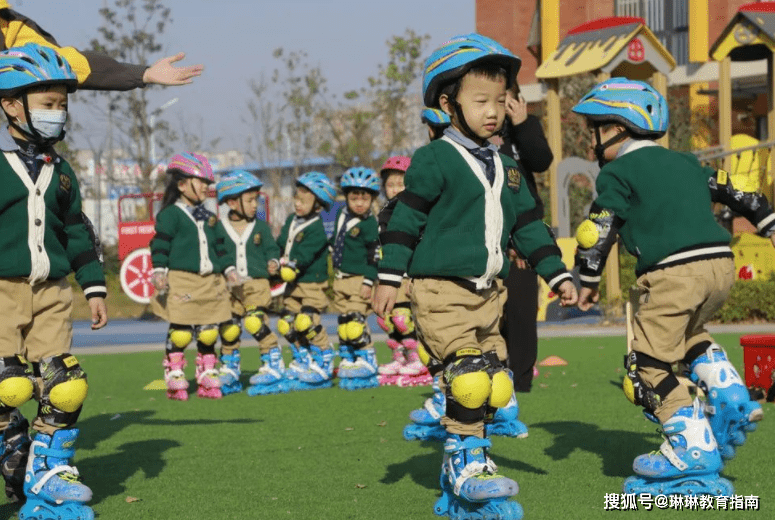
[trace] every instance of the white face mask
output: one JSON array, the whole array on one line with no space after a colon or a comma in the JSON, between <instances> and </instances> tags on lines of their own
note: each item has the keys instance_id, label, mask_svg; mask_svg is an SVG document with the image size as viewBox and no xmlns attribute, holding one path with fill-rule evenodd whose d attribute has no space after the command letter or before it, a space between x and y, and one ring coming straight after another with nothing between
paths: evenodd
<instances>
[{"instance_id":1,"label":"white face mask","mask_svg":"<svg viewBox=\"0 0 775 520\"><path fill-rule=\"evenodd\" d=\"M67 111L59 110L31 109L29 112L32 126L40 136L46 139L55 139L60 137L64 128L67 118ZM18 121L18 124L22 129L32 135L34 135L30 128L30 124Z\"/></svg>"}]
</instances>

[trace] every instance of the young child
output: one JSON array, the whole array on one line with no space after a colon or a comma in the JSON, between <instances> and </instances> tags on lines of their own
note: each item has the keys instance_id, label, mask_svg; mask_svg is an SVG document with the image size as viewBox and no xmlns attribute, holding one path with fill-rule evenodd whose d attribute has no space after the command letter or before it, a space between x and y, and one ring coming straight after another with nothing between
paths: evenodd
<instances>
[{"instance_id":1,"label":"young child","mask_svg":"<svg viewBox=\"0 0 775 520\"><path fill-rule=\"evenodd\" d=\"M252 387L247 391L249 395L286 391L278 383L283 380L284 366L277 336L269 328L268 308L271 303L269 276L278 274L280 251L266 223L256 219L259 194L262 184L255 176L245 170L235 170L223 176L216 186L218 204L226 204L229 209L228 214L221 217L217 227L218 241L223 241L229 264L233 264L242 283L231 289L231 305L232 319L219 325L221 341L220 374L221 390L224 395L240 392L243 388L240 381L241 371L240 338L243 317L245 329L258 341L263 366L251 380Z\"/></svg>"},{"instance_id":2,"label":"young child","mask_svg":"<svg viewBox=\"0 0 775 520\"><path fill-rule=\"evenodd\" d=\"M393 352L393 361L379 367L380 381L381 385L414 386L431 384L433 379L428 370L419 358L417 351L417 338L408 295L410 283L409 278L404 277L398 292L396 303L393 310L385 319L377 317L379 326L388 333L387 345ZM380 174L388 203L380 212L379 219L382 231L386 227L398 196L404 189L404 176L412 160L405 156L394 156L388 158L381 168Z\"/></svg>"},{"instance_id":3,"label":"young child","mask_svg":"<svg viewBox=\"0 0 775 520\"><path fill-rule=\"evenodd\" d=\"M0 172L4 178L0 202L0 221L3 230L0 246L4 256L0 266L0 306L3 310L0 332L0 428L3 432L2 472L6 482L6 492L11 500L27 501L18 514L20 518L94 518L93 510L86 505L93 493L80 480L78 470L71 464L79 431L75 426L88 390L86 374L70 351L73 335L71 316L73 296L66 276L73 271L92 312L92 329L102 328L107 322L105 277L81 213L81 196L77 179L69 164L55 152L53 146L64 137L69 94L76 90L77 79L69 65L55 50L32 43L0 52L0 103L10 125L0 131ZM34 395L40 404L33 423L34 439L29 438L29 424L17 409Z\"/></svg>"},{"instance_id":4,"label":"young child","mask_svg":"<svg viewBox=\"0 0 775 520\"><path fill-rule=\"evenodd\" d=\"M164 362L168 399L184 401L188 399L188 383L183 370L186 365L184 350L196 338L197 351L196 366L197 396L207 398L218 399L222 397L215 348L219 333L219 324L229 321L231 317L228 292L222 274L226 274L233 285L238 281L235 265L228 265L224 244L217 241L216 231L217 217L203 206L209 186L215 181L212 170L205 156L190 153L182 153L172 157L167 166L168 181L165 191L161 209L156 217L155 235L150 244L154 269L153 282L157 291L151 302L153 312L170 323Z\"/></svg>"},{"instance_id":5,"label":"young child","mask_svg":"<svg viewBox=\"0 0 775 520\"><path fill-rule=\"evenodd\" d=\"M346 199L346 205L337 212L335 231L330 241L335 278L333 284L333 306L338 315L339 352L342 359L338 369L339 385L342 389L352 390L379 386L376 357L366 319L370 309L373 285L377 275L377 258L379 250L378 224L371 212L371 206L380 189L379 179L375 171L364 167L352 167L341 176L340 185Z\"/></svg>"},{"instance_id":6,"label":"young child","mask_svg":"<svg viewBox=\"0 0 775 520\"><path fill-rule=\"evenodd\" d=\"M704 325L723 304L734 281L733 254L729 246L730 236L714 219L711 202L722 202L754 223L760 234L774 240L775 215L763 195L738 191L731 184L726 171L702 167L694 155L667 150L654 141L668 130L668 105L663 96L646 83L616 77L595 86L572 110L586 117L594 131L595 153L602 167L596 182L598 196L577 233L581 285L579 307L586 311L598 298L598 284L609 251L618 234L637 261L636 270L641 303L634 317L634 337L631 354L626 358L625 396L661 424L667 440L658 452L637 457L632 465L637 476L625 480L625 493L731 495L732 485L718 475L723 459L729 459L763 415L759 404L750 400L749 393L723 350L708 333ZM691 399L686 387L680 384L672 370L673 364L681 361L691 379L703 389L708 398L706 407Z\"/></svg>"},{"instance_id":7,"label":"young child","mask_svg":"<svg viewBox=\"0 0 775 520\"><path fill-rule=\"evenodd\" d=\"M325 293L328 283L328 240L320 214L322 208L330 208L336 195L334 186L325 174L318 172L308 172L297 178L294 199L294 214L289 215L277 239L282 254L280 273L282 279L288 284L283 301L284 309L277 324L278 332L288 340L294 353L294 360L290 363L285 375L292 380L291 389L302 390L332 387L333 371L333 352L328 335L320 320L320 315L329 303Z\"/></svg>"},{"instance_id":8,"label":"young child","mask_svg":"<svg viewBox=\"0 0 775 520\"><path fill-rule=\"evenodd\" d=\"M522 181L516 161L498 154L487 140L499 130L505 116L504 106L507 86L515 77L521 61L498 43L476 33L451 39L426 60L423 81L424 105L442 109L452 120L443 137L415 151L405 178L406 186L381 237L383 256L379 266L379 285L375 298L375 312L383 317L392 310L404 273L412 277L411 303L423 355L445 365L441 382L446 394L446 408L442 423L447 431L441 475L442 495L433 511L438 515L466 519L482 518L521 519L522 507L507 498L515 495L519 486L511 479L501 476L487 453L492 443L485 437L484 421L495 409L506 405L514 392L510 377L495 353L498 348L506 350L497 325L501 314L494 278L504 278L509 266L505 253L509 237L566 304L576 304L575 287L561 260L560 251L540 221L518 218L536 205Z\"/></svg>"}]
</instances>

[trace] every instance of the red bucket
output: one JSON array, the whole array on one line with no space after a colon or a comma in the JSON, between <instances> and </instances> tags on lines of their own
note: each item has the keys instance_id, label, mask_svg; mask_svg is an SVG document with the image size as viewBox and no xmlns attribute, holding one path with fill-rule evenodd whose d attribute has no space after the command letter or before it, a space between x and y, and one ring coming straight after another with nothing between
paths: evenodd
<instances>
[{"instance_id":1,"label":"red bucket","mask_svg":"<svg viewBox=\"0 0 775 520\"><path fill-rule=\"evenodd\" d=\"M764 334L760 335L748 335L740 337L740 343L744 350L745 382L748 387L758 387L768 391L773 384L775 363L775 334Z\"/></svg>"}]
</instances>

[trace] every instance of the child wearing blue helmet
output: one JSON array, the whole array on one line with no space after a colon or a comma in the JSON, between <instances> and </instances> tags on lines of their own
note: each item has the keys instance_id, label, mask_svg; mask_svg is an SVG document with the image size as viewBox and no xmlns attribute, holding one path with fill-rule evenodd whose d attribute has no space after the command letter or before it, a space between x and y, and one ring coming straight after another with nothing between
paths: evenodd
<instances>
[{"instance_id":1,"label":"child wearing blue helmet","mask_svg":"<svg viewBox=\"0 0 775 520\"><path fill-rule=\"evenodd\" d=\"M245 329L258 341L263 365L251 382L257 388L249 388L248 395L283 392L282 386L284 367L277 337L269 327L268 308L271 303L269 276L278 274L280 251L266 222L256 219L259 192L263 184L252 174L243 170L235 170L223 176L216 186L217 201L228 206L228 213L221 217L216 229L218 240L223 242L229 265L235 265L241 283L231 288L230 295L232 319L220 324L221 354L220 380L223 396L242 391L241 372L240 338L243 319Z\"/></svg>"},{"instance_id":2,"label":"child wearing blue helmet","mask_svg":"<svg viewBox=\"0 0 775 520\"><path fill-rule=\"evenodd\" d=\"M726 171L701 166L694 154L669 151L655 142L668 130L668 110L665 98L647 83L615 77L594 87L572 110L587 119L594 133L595 153L602 167L596 182L598 196L577 232L581 288L579 307L586 311L597 301L600 276L612 244L619 235L628 251L637 257L636 273L641 302L634 318L634 342L625 363L624 393L632 403L643 407L647 417L661 424L666 440L659 452L638 456L632 465L636 475L625 480L625 493L730 495L733 486L719 475L723 459L730 459L762 417L761 405L751 400L747 390L725 353L705 329L705 324L723 304L735 279L729 233L714 220L711 202L722 202L757 225L758 233L775 241L775 215L763 195L735 190ZM706 404L691 398L686 387L680 384L671 367L676 363L708 395Z\"/></svg>"},{"instance_id":3,"label":"child wearing blue helmet","mask_svg":"<svg viewBox=\"0 0 775 520\"><path fill-rule=\"evenodd\" d=\"M283 310L277 324L278 332L288 340L293 351L294 359L289 365L286 374L292 390L303 390L331 387L333 378L333 349L326 331L321 322L320 315L329 304L325 291L328 285L328 262L329 248L328 239L320 214L321 210L330 208L336 196L335 187L325 174L318 172L308 172L297 178L294 199L294 213L290 215L283 226L277 239L281 254L280 276L286 284L283 300Z\"/></svg>"},{"instance_id":4,"label":"child wearing blue helmet","mask_svg":"<svg viewBox=\"0 0 775 520\"><path fill-rule=\"evenodd\" d=\"M415 151L405 177L406 189L400 194L385 231L380 236L383 254L379 267L379 285L375 298L375 310L381 317L392 310L404 272L412 278L411 304L426 366L431 358L444 366L441 385L446 393L445 416L440 420L447 433L440 479L443 495L436 504L435 514L465 520L486 518L509 520L522 518L522 506L507 499L517 493L517 482L500 475L488 453L491 443L485 434L485 421L492 419L495 409L506 406L513 393L511 378L495 352L506 348L498 327L501 310L495 278L505 278L510 264L505 254L509 238L567 305L576 303L575 286L561 259L561 253L541 221L527 217L535 205L515 161L497 153L497 148L487 141L501 129L505 115L506 89L516 76L521 61L495 41L477 34L455 37L431 54L424 64L423 99L426 107L442 109L452 121L440 138Z\"/></svg>"},{"instance_id":5,"label":"child wearing blue helmet","mask_svg":"<svg viewBox=\"0 0 775 520\"><path fill-rule=\"evenodd\" d=\"M102 328L107 322L105 277L81 212L81 196L76 175L68 163L57 154L52 146L63 138L68 106L68 94L76 90L77 78L67 62L55 50L32 43L0 52L0 103L10 125L0 130L0 173L4 179L0 198L0 252L0 308L4 309L0 326L0 428L3 432L2 472L9 498L26 502L19 512L19 519L37 518L94 519L94 512L85 504L91 500L92 491L80 481L78 470L71 464L79 432L76 423L89 389L85 372L70 352L73 336L71 314L74 295L66 278L73 271L92 312L92 329ZM34 439L29 438L29 424L16 409L34 396L40 403L33 423Z\"/></svg>"},{"instance_id":6,"label":"child wearing blue helmet","mask_svg":"<svg viewBox=\"0 0 775 520\"><path fill-rule=\"evenodd\" d=\"M370 311L370 303L374 281L377 275L377 257L379 253L378 223L371 210L372 204L380 190L380 177L373 169L362 167L352 167L341 176L340 185L346 199L346 205L338 211L335 221L335 231L330 241L335 278L333 284L333 308L338 314L338 332L340 343L339 353L342 359L338 372L340 388L351 390L379 386L376 357L366 319Z\"/></svg>"}]
</instances>

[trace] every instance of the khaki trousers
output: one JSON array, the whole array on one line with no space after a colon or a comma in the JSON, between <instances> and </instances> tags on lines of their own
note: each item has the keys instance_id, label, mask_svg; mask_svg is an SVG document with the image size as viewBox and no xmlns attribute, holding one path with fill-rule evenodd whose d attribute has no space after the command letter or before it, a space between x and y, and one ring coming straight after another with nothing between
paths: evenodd
<instances>
[{"instance_id":1,"label":"khaki trousers","mask_svg":"<svg viewBox=\"0 0 775 520\"><path fill-rule=\"evenodd\" d=\"M328 305L328 299L325 293L327 286L327 282L307 282L297 284L293 289L291 293L284 298L283 303L285 308L293 313L300 313L302 306L310 306L315 308L318 312L313 315L313 324L316 326L320 324L320 313L325 311ZM320 332L312 339L310 343L323 349L330 349L331 347L329 338L326 329L322 328Z\"/></svg>"},{"instance_id":2,"label":"khaki trousers","mask_svg":"<svg viewBox=\"0 0 775 520\"><path fill-rule=\"evenodd\" d=\"M443 360L459 350L466 348L476 348L484 353L505 351L506 347L499 330L502 309L497 284L483 291L473 292L452 281L434 278L415 278L410 298L419 339L437 359ZM450 434L484 436L484 425L482 421L471 424L462 423L444 416L440 422Z\"/></svg>"},{"instance_id":3,"label":"khaki trousers","mask_svg":"<svg viewBox=\"0 0 775 520\"><path fill-rule=\"evenodd\" d=\"M353 276L347 276L340 278L335 278L333 282L333 308L338 314L342 314L352 312L358 312L365 316L371 313L371 304L370 299L365 299L361 298L360 293L364 278L361 274Z\"/></svg>"},{"instance_id":4,"label":"khaki trousers","mask_svg":"<svg viewBox=\"0 0 775 520\"><path fill-rule=\"evenodd\" d=\"M241 317L245 317L248 308L268 308L271 304L271 296L270 285L268 279L250 279L245 281L242 285L232 289L230 298L232 314ZM262 354L268 353L270 349L278 345L279 340L276 334L272 330L270 333L259 341L259 349ZM239 342L234 348L239 348Z\"/></svg>"},{"instance_id":5,"label":"khaki trousers","mask_svg":"<svg viewBox=\"0 0 775 520\"><path fill-rule=\"evenodd\" d=\"M702 260L649 272L638 278L637 285L640 293L639 308L634 317L634 333L633 350L670 364L676 363L684 358L689 349L702 341L714 341L704 326L724 303L734 282L734 261L728 258ZM655 413L660 422L666 422L679 408L691 405L692 401L686 386L680 385L667 396ZM655 387L668 375L667 371L644 366L640 371L641 376L648 385Z\"/></svg>"}]
</instances>

